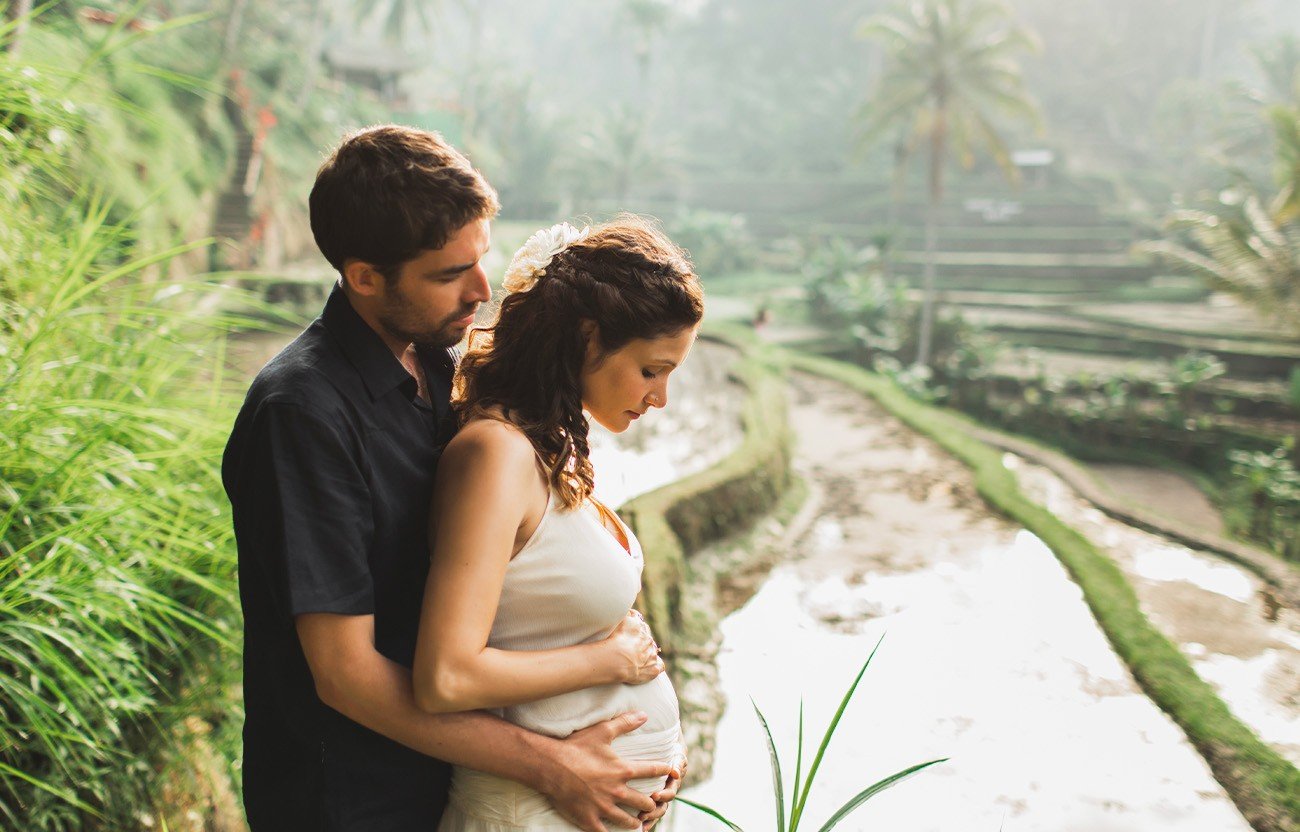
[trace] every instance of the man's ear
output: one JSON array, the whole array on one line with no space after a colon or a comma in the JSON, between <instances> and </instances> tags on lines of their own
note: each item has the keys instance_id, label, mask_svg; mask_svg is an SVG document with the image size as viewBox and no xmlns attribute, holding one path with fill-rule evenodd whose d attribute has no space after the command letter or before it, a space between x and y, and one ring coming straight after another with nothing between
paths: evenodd
<instances>
[{"instance_id":1,"label":"man's ear","mask_svg":"<svg viewBox=\"0 0 1300 832\"><path fill-rule=\"evenodd\" d=\"M363 297L373 297L381 291L384 280L383 276L370 264L357 259L350 259L344 262L342 273L342 281L345 288Z\"/></svg>"}]
</instances>

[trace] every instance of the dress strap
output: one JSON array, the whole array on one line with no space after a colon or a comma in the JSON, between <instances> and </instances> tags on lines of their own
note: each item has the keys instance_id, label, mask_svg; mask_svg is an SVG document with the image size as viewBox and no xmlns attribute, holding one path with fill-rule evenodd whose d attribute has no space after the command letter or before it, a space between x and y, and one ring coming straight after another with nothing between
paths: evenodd
<instances>
[{"instance_id":1,"label":"dress strap","mask_svg":"<svg viewBox=\"0 0 1300 832\"><path fill-rule=\"evenodd\" d=\"M632 556L630 541L623 529L623 525L615 513L592 495L590 500L597 509L602 519L602 524L606 527L629 556Z\"/></svg>"}]
</instances>

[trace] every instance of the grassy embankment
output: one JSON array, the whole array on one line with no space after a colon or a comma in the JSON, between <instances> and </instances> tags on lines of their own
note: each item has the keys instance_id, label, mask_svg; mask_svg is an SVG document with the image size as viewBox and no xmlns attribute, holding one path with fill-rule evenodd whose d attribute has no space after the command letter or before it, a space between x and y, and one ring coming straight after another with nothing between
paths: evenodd
<instances>
[{"instance_id":1,"label":"grassy embankment","mask_svg":"<svg viewBox=\"0 0 1300 832\"><path fill-rule=\"evenodd\" d=\"M1180 725L1251 825L1260 832L1297 832L1300 828L1300 772L1235 717L1211 687L1198 676L1182 653L1152 625L1140 609L1138 598L1119 568L1084 537L1028 498L1020 491L1014 475L1002 463L1002 453L968 435L977 425L964 416L914 401L887 379L846 363L804 355L791 355L791 366L836 380L872 397L906 424L930 437L974 470L978 492L993 506L1042 539L1054 552L1078 584L1103 631L1149 697Z\"/></svg>"},{"instance_id":2,"label":"grassy embankment","mask_svg":"<svg viewBox=\"0 0 1300 832\"><path fill-rule=\"evenodd\" d=\"M217 472L232 403L221 391L220 320L195 316L195 288L142 282L139 274L180 251L123 260L119 255L123 233L105 224L104 209L93 204L72 207L53 220L19 204L17 221L3 229L18 262L5 281L0 336L0 539L0 781L0 816L8 827L38 830L116 829L168 815L164 794L182 774L168 759L185 757L188 715L219 723L239 712L228 687L237 651L237 608L229 519Z\"/></svg>"},{"instance_id":3,"label":"grassy embankment","mask_svg":"<svg viewBox=\"0 0 1300 832\"><path fill-rule=\"evenodd\" d=\"M0 225L0 595L0 827L46 832L176 826L192 808L214 822L241 817L230 788L233 756L212 750L237 738L239 706L235 687L239 615L228 514L218 475L219 456L234 409L221 384L223 319L198 313L211 287L163 282L169 267L201 246L163 244L188 230L164 219L173 211L187 217L217 173L202 161L201 139L180 129L204 102L171 91L141 63L148 56L137 38L80 42L72 22L57 30L33 27L22 64L0 56L0 191L7 199Z\"/></svg>"}]
</instances>

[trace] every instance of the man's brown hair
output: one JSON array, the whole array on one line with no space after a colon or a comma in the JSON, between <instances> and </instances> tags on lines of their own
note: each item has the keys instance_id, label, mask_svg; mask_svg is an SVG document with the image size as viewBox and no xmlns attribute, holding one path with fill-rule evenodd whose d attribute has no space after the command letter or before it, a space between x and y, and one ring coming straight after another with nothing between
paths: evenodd
<instances>
[{"instance_id":1,"label":"man's brown hair","mask_svg":"<svg viewBox=\"0 0 1300 832\"><path fill-rule=\"evenodd\" d=\"M310 224L317 246L331 265L342 274L345 261L353 258L372 265L388 280L394 279L401 264L419 255L422 251L442 248L456 231L473 221L493 218L500 208L495 190L463 155L446 143L438 133L395 125L369 127L347 136L319 169L309 198Z\"/></svg>"}]
</instances>

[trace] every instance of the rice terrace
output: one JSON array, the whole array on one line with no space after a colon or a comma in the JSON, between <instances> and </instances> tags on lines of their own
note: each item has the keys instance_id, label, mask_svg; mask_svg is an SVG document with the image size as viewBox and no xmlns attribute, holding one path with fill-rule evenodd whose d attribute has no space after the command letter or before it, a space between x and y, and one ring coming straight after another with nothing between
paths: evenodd
<instances>
[{"instance_id":1,"label":"rice terrace","mask_svg":"<svg viewBox=\"0 0 1300 832\"><path fill-rule=\"evenodd\" d=\"M10 1L0 19L0 826L15 832L271 832L805 829L1300 832L1300 6L1289 0L806 0L404 0Z\"/></svg>"}]
</instances>

